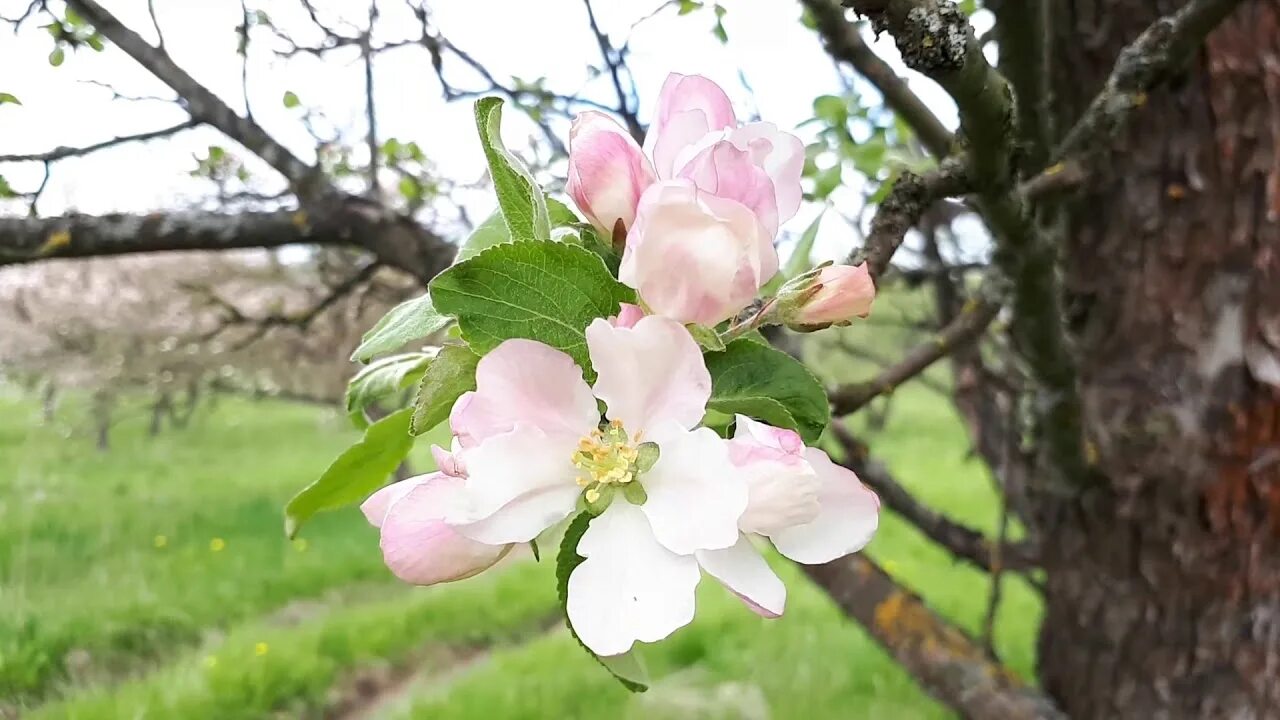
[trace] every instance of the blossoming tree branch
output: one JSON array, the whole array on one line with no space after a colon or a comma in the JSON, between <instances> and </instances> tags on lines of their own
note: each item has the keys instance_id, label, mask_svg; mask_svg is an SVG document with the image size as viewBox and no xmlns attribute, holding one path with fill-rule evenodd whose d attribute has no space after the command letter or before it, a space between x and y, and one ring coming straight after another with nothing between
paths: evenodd
<instances>
[{"instance_id":1,"label":"blossoming tree branch","mask_svg":"<svg viewBox=\"0 0 1280 720\"><path fill-rule=\"evenodd\" d=\"M307 33L295 35L246 3L241 47L269 35L285 57L357 50L366 70L367 168L303 158L178 65L156 29L130 28L95 0L66 0L76 17L36 0L11 23L49 22L58 60L85 47L122 51L167 86L189 119L92 144L0 158L41 168L45 182L0 190L26 203L26 217L0 217L0 265L157 251L268 248L301 243L361 259L314 307L297 315L257 314L222 299L227 324L299 328L394 271L428 293L400 305L365 335L345 402L365 435L288 506L290 533L318 511L358 504L379 530L386 564L408 583L433 584L471 576L526 542L555 567L568 622L586 649L634 689L646 682L637 650L690 622L695 585L710 577L766 618L784 613L787 592L761 557L769 546L792 560L937 700L967 718L1270 717L1279 705L1280 509L1280 225L1277 107L1280 5L1276 0L798 0L804 20L852 90L816 98L808 146L768 123L742 123L716 85L695 75L672 75L649 118L630 73L629 36L610 35L584 0L593 64L608 91L590 99L489 71L479 53L458 47L422 0L408 0L414 33L379 44L373 2L365 26L311 12ZM373 79L379 53L417 50L448 100L503 98L529 114L550 152L569 155L566 187L574 208L551 199L499 137L500 101L477 101L476 120L500 209L459 246L422 213L424 182L406 167L422 152L379 136ZM215 128L280 178L293 205L140 214L40 216L44 186L63 161L126 143L156 142L198 126ZM876 459L874 443L838 418L869 411L944 360L950 369L944 391L1001 494L1001 532L993 537L928 505ZM904 280L929 287L933 308L921 342L896 358L849 347L883 366L872 378L824 389L796 359L765 342L866 316L874 291ZM987 614L974 625L936 611L859 550L877 528L877 503L992 581ZM802 200L829 201L855 170L874 188L866 235L844 264L780 264L774 241ZM1003 578L1018 573L1044 597L1035 679L1011 673L991 649ZM452 442L434 450L439 472L383 486L423 432L446 426ZM944 243L956 219L978 219L992 237L991 262L961 263ZM927 77L955 105L956 129L916 90ZM871 36L891 38L910 73L903 76L867 43ZM707 2L663 2L656 12L713 14ZM920 262L894 263L912 230ZM993 26L978 36L968 18L980 4ZM871 86L893 117L884 122L863 96ZM574 118L567 143L552 119ZM716 34L732 45L716 5ZM405 192L385 192L392 171ZM358 173L369 192L351 192Z\"/></svg>"},{"instance_id":2,"label":"blossoming tree branch","mask_svg":"<svg viewBox=\"0 0 1280 720\"><path fill-rule=\"evenodd\" d=\"M623 656L638 642L659 642L694 617L694 590L705 573L765 618L782 616L787 591L757 549L765 537L784 555L801 563L827 563L863 548L876 530L879 501L854 475L813 446L830 418L824 389L800 362L769 345L758 329L775 323L812 331L868 314L875 290L866 266L828 265L790 277L772 296L757 295L780 271L774 236L800 205L804 147L798 139L767 122L739 124L725 91L707 78L672 74L664 85L644 149L616 122L596 111L580 114L570 131L568 192L587 221L549 198L500 140L501 99L476 101L477 125L498 196L499 210L461 249L458 262L432 280L428 293L395 309L368 334L355 359L374 361L353 379L350 409L359 420L368 404L407 384L419 386L414 406L386 416L286 508L291 532L314 513L371 492L361 509L381 531L382 554L391 570L405 581L425 586L470 577L492 566L516 545L562 537L555 560L569 627L583 644L632 688L643 687L637 659ZM445 422L450 426L452 448L432 447L439 471L376 489L411 446L410 439ZM457 327L445 344L427 351L376 357L383 351ZM367 472L368 456L379 456L383 472Z\"/></svg>"}]
</instances>

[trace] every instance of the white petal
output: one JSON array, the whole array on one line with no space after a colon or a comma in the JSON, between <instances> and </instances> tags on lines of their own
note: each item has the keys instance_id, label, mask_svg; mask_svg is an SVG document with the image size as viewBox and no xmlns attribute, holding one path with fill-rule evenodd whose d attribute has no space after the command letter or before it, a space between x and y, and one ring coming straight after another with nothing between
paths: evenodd
<instances>
[{"instance_id":1,"label":"white petal","mask_svg":"<svg viewBox=\"0 0 1280 720\"><path fill-rule=\"evenodd\" d=\"M477 389L460 397L450 414L450 425L464 446L469 448L492 436L508 432L518 423L536 426L550 436L570 436L573 443L596 428L599 418L596 402L582 376L582 372L570 356L543 343L524 339L512 339L503 342L480 360L476 372Z\"/></svg>"},{"instance_id":2,"label":"white petal","mask_svg":"<svg viewBox=\"0 0 1280 720\"><path fill-rule=\"evenodd\" d=\"M781 616L785 608L786 588L745 534L741 535L737 543L728 549L696 552L696 556L701 567L741 599L751 609L764 617L773 618Z\"/></svg>"},{"instance_id":3,"label":"white petal","mask_svg":"<svg viewBox=\"0 0 1280 720\"><path fill-rule=\"evenodd\" d=\"M656 642L693 620L695 605L694 591L701 577L695 557L674 554L655 541L648 521L639 509L618 496L602 515L593 519L578 544L577 552L586 558L571 574L568 584L567 611L571 625L584 644L598 655L618 655L630 649L634 642Z\"/></svg>"},{"instance_id":4,"label":"white petal","mask_svg":"<svg viewBox=\"0 0 1280 720\"><path fill-rule=\"evenodd\" d=\"M575 445L564 436L551 437L537 427L519 424L511 432L491 437L466 452L467 477L465 494L447 514L445 519L468 537L491 544L527 541L571 512L579 489L575 482L576 472L571 460Z\"/></svg>"},{"instance_id":5,"label":"white petal","mask_svg":"<svg viewBox=\"0 0 1280 720\"><path fill-rule=\"evenodd\" d=\"M739 539L738 523L747 503L747 487L738 477L729 459L727 442L706 427L687 432L673 423L657 427L649 437L659 445L660 455L654 467L640 478L648 498L642 507L659 542L673 552L684 555L700 550L729 548Z\"/></svg>"},{"instance_id":6,"label":"white petal","mask_svg":"<svg viewBox=\"0 0 1280 720\"><path fill-rule=\"evenodd\" d=\"M608 418L620 420L631 435L666 422L674 422L687 429L695 427L704 415L711 390L711 380L699 347L687 330L676 321L658 316L641 317L631 328L616 327L603 319L597 319L585 330L592 364L599 375L593 392L608 405Z\"/></svg>"},{"instance_id":7,"label":"white petal","mask_svg":"<svg viewBox=\"0 0 1280 720\"><path fill-rule=\"evenodd\" d=\"M403 497L416 487L432 477L435 473L415 477L387 485L372 494L361 504L360 508L369 523L375 527L380 527L391 506L398 500Z\"/></svg>"},{"instance_id":8,"label":"white petal","mask_svg":"<svg viewBox=\"0 0 1280 720\"><path fill-rule=\"evenodd\" d=\"M820 483L819 496L820 510L818 516L810 522L772 533L770 538L777 549L784 555L798 562L809 564L824 563L860 550L869 543L878 526L879 501L876 495L862 484L853 472L832 462L825 452L810 447L806 452L806 458L817 474Z\"/></svg>"}]
</instances>

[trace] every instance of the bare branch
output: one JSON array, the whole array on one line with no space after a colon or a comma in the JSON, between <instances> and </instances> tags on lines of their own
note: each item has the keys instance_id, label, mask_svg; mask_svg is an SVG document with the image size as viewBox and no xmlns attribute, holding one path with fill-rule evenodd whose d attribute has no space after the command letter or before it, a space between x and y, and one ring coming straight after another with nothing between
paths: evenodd
<instances>
[{"instance_id":1,"label":"bare branch","mask_svg":"<svg viewBox=\"0 0 1280 720\"><path fill-rule=\"evenodd\" d=\"M163 33L159 23L155 8L155 0L148 0L148 12L152 25L157 37L157 43L156 47L161 50L165 50L165 41ZM247 17L247 9L246 14Z\"/></svg>"},{"instance_id":2,"label":"bare branch","mask_svg":"<svg viewBox=\"0 0 1280 720\"><path fill-rule=\"evenodd\" d=\"M363 36L361 49L363 58L367 131L366 138L369 155L369 166L367 172L369 197L379 197L379 169L380 149L378 141L376 112L374 94L374 54L372 46L373 29L378 17L378 13L376 0L370 0L367 29Z\"/></svg>"},{"instance_id":3,"label":"bare branch","mask_svg":"<svg viewBox=\"0 0 1280 720\"><path fill-rule=\"evenodd\" d=\"M71 147L61 146L49 151L41 153L12 155L0 155L0 162L42 162L49 163L72 157L79 157L111 147L131 142L144 142L174 135L182 131L196 127L201 123L196 120L190 119L167 128L114 138L82 147Z\"/></svg>"},{"instance_id":4,"label":"bare branch","mask_svg":"<svg viewBox=\"0 0 1280 720\"><path fill-rule=\"evenodd\" d=\"M899 585L881 568L862 554L856 554L822 565L802 566L807 575L827 592L840 608L859 623L902 665L910 672L927 692L965 717L1007 720L1066 720L1066 716L1043 693L1019 680L1012 672L991 660L971 638L926 606L919 597Z\"/></svg>"},{"instance_id":5,"label":"bare branch","mask_svg":"<svg viewBox=\"0 0 1280 720\"><path fill-rule=\"evenodd\" d=\"M890 393L900 385L922 373L936 362L951 353L977 340L998 315L1001 308L1000 304L994 297L987 297L980 293L980 297L967 305L953 321L933 338L913 348L897 363L886 369L870 380L837 388L829 393L834 415L848 415L860 409L877 397Z\"/></svg>"},{"instance_id":6,"label":"bare branch","mask_svg":"<svg viewBox=\"0 0 1280 720\"><path fill-rule=\"evenodd\" d=\"M878 279L888 268L892 257L902 243L908 230L912 228L931 205L940 199L965 193L970 185L963 162L948 158L939 167L920 175L905 170L898 178L888 196L879 205L871 222L871 229L861 250L855 253L850 262L856 264L865 261L873 278Z\"/></svg>"},{"instance_id":7,"label":"bare branch","mask_svg":"<svg viewBox=\"0 0 1280 720\"><path fill-rule=\"evenodd\" d=\"M941 158L951 153L954 137L927 105L909 87L901 77L869 47L861 35L858 26L846 20L844 11L835 0L801 0L802 5L808 9L816 22L818 31L829 54L837 60L847 63L879 90L885 100L886 105L896 112L915 132L927 149L935 156Z\"/></svg>"},{"instance_id":8,"label":"bare branch","mask_svg":"<svg viewBox=\"0 0 1280 720\"><path fill-rule=\"evenodd\" d=\"M1021 0L1014 2L1000 3L996 8L997 18L995 29L998 37L1001 69L1005 70L1014 89L1017 114L1018 137L1024 157L1020 163L1036 172L1044 167L1053 142L1050 107L1050 34L1048 23L1047 0Z\"/></svg>"},{"instance_id":9,"label":"bare branch","mask_svg":"<svg viewBox=\"0 0 1280 720\"><path fill-rule=\"evenodd\" d=\"M621 73L624 62L622 55L611 44L606 34L600 29L591 0L583 0L588 16L589 24L598 46L616 94L618 105L615 110L623 119L630 134L639 142L643 142L645 131L636 114L637 108L632 107L631 102L632 94L627 93L622 86Z\"/></svg>"}]
</instances>

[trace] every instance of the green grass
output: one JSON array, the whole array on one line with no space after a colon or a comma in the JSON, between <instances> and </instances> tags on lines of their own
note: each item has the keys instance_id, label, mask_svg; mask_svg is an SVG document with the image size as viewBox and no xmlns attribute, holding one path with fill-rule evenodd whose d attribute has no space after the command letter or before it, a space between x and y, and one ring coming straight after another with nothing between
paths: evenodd
<instances>
[{"instance_id":1,"label":"green grass","mask_svg":"<svg viewBox=\"0 0 1280 720\"><path fill-rule=\"evenodd\" d=\"M308 407L224 400L214 412L198 415L191 428L147 438L144 416L125 422L115 431L111 452L96 453L72 406L51 427L38 424L35 404L0 396L0 683L0 708L26 707L30 718L210 720L325 717L355 677L372 669L423 667L422 677L384 716L411 718L704 718L721 717L888 718L950 717L794 568L773 557L789 589L788 611L781 620L761 621L709 578L700 586L698 619L646 653L656 685L648 694L629 695L562 630L539 631L555 604L550 563L523 563L452 586L419 590L394 583L380 563L375 533L353 509L320 516L304 529L305 546L283 540L281 506L357 436L340 416ZM922 499L967 523L991 532L999 519L990 480L969 454L965 435L945 398L913 384L891 396L883 427L857 423L875 453ZM953 559L902 521L887 513L869 554L942 613L975 633L986 608L989 580ZM1015 671L1031 676L1039 601L1020 579L1007 579L995 646ZM838 356L834 332L810 342L811 362L830 383L864 378L875 366ZM839 331L849 343L902 344L912 337L863 326ZM897 304L891 296L877 308L880 318L913 313L914 297ZM497 649L455 673L452 668L469 648L494 643ZM418 467L429 467L425 442L415 452ZM946 383L944 367L931 376Z\"/></svg>"}]
</instances>

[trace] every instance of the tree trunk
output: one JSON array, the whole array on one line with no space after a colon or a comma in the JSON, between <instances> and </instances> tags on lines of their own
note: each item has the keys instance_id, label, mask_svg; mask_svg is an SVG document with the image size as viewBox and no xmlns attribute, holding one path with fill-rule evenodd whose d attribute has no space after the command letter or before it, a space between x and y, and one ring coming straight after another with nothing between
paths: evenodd
<instances>
[{"instance_id":1,"label":"tree trunk","mask_svg":"<svg viewBox=\"0 0 1280 720\"><path fill-rule=\"evenodd\" d=\"M1280 0L1248 0L1213 36L1180 76L1152 95L1109 150L1110 168L1066 208L1065 278L1067 319L1079 349L1089 457L1103 479L1077 499L1036 498L1044 538L1047 594L1040 644L1041 682L1072 718L1276 718L1280 712L1280 360ZM1071 123L1100 88L1120 49L1158 16L1175 10L1184 0L1071 0L1055 5L1053 102L1059 132Z\"/></svg>"}]
</instances>

